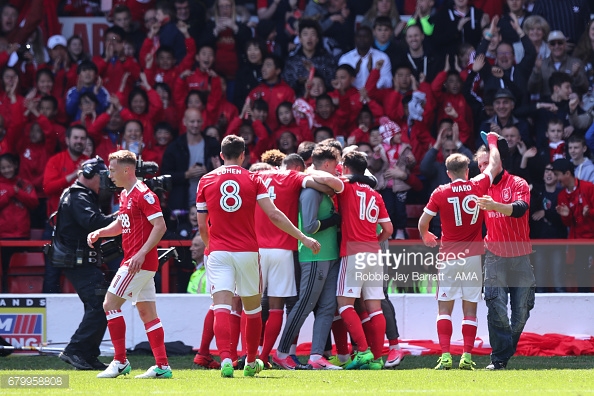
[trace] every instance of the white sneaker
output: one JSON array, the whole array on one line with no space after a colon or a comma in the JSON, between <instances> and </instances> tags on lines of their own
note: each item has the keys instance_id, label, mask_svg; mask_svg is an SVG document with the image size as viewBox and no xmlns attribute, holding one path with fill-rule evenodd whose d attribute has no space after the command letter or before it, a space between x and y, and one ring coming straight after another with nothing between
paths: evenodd
<instances>
[{"instance_id":1,"label":"white sneaker","mask_svg":"<svg viewBox=\"0 0 594 396\"><path fill-rule=\"evenodd\" d=\"M163 379L172 378L172 372L169 366L164 366L164 368L155 365L150 368L143 374L135 376L135 378L140 379Z\"/></svg>"},{"instance_id":2,"label":"white sneaker","mask_svg":"<svg viewBox=\"0 0 594 396\"><path fill-rule=\"evenodd\" d=\"M126 375L130 373L131 367L129 361L127 360L123 363L114 359L105 370L98 374L97 373L97 378L115 378L121 375Z\"/></svg>"},{"instance_id":3,"label":"white sneaker","mask_svg":"<svg viewBox=\"0 0 594 396\"><path fill-rule=\"evenodd\" d=\"M405 239L405 235L404 230L400 229L399 228L396 232L395 237L394 239L399 240L403 240Z\"/></svg>"}]
</instances>

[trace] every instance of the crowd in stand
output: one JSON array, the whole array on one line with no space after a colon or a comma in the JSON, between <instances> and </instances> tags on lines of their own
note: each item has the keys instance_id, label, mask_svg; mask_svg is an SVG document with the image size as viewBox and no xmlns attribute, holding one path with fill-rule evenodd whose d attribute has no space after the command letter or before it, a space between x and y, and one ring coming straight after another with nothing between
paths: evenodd
<instances>
[{"instance_id":1,"label":"crowd in stand","mask_svg":"<svg viewBox=\"0 0 594 396\"><path fill-rule=\"evenodd\" d=\"M433 188L448 181L443 160L456 151L471 157L480 142L480 131L495 131L507 138L511 155L505 159L504 169L527 180L533 190L531 226L535 238L567 238L567 223L555 208L557 196L562 189L545 169L555 158L571 159L577 180L594 182L594 165L589 157L594 147L594 31L589 0L191 0L148 1L114 0L112 10L102 14L99 1L85 0L5 0L0 13L0 239L29 239L30 227L44 228L63 189L72 183L83 161L97 154L104 158L121 147L159 164L161 173L172 175L173 187L164 200L171 238L192 238L190 218L199 178L219 165L219 142L228 134L242 135L248 146L245 167L260 161L261 153L272 149L309 156L312 144L331 137L365 151L395 228L393 238L406 239L406 204L425 204ZM91 57L80 36L65 37L59 34L58 16L105 16L112 26L103 33L102 53ZM569 234L572 239L594 238L594 227L588 226ZM88 134L68 128L73 125L84 125ZM439 221L435 221L431 230L439 236ZM594 226L594 220L584 213L583 220Z\"/></svg>"}]
</instances>

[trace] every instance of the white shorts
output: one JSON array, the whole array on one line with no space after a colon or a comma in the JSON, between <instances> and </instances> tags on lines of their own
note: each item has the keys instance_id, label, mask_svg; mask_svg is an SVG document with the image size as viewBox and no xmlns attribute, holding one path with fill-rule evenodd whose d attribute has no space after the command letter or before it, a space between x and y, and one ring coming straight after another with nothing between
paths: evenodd
<instances>
[{"instance_id":1,"label":"white shorts","mask_svg":"<svg viewBox=\"0 0 594 396\"><path fill-rule=\"evenodd\" d=\"M262 277L262 290L268 289L267 294L270 297L289 297L297 295L295 279L294 266L293 251L284 249L276 249L260 248L260 262Z\"/></svg>"},{"instance_id":2,"label":"white shorts","mask_svg":"<svg viewBox=\"0 0 594 396\"><path fill-rule=\"evenodd\" d=\"M360 253L357 255L353 255L342 257L341 262L339 276L337 286L337 296L353 298L363 298L363 300L384 300L383 285L383 267L379 266L365 266L365 268L357 268L356 262L368 262L361 256L366 253ZM370 253L376 255L378 253Z\"/></svg>"},{"instance_id":3,"label":"white shorts","mask_svg":"<svg viewBox=\"0 0 594 396\"><path fill-rule=\"evenodd\" d=\"M232 293L236 293L241 297L247 297L259 294L261 293L261 273L258 252L236 252L216 251L210 253L208 257L207 276L210 283L210 291L211 295L220 291L228 291Z\"/></svg>"},{"instance_id":4,"label":"white shorts","mask_svg":"<svg viewBox=\"0 0 594 396\"><path fill-rule=\"evenodd\" d=\"M108 289L109 292L117 296L133 302L133 303L151 301L156 301L156 292L154 278L156 272L152 271L141 270L137 273L133 275L128 273L128 266L120 266Z\"/></svg>"},{"instance_id":5,"label":"white shorts","mask_svg":"<svg viewBox=\"0 0 594 396\"><path fill-rule=\"evenodd\" d=\"M460 299L471 302L480 302L482 293L482 279L481 256L471 256L466 258L445 263L445 268L439 270L439 276L437 292L437 301L450 301Z\"/></svg>"}]
</instances>

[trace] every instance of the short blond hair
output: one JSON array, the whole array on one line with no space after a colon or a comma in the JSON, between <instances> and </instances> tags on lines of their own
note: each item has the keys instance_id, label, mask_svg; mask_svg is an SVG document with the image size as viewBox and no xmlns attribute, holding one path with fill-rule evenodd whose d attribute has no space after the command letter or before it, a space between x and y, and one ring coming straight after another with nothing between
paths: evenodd
<instances>
[{"instance_id":1,"label":"short blond hair","mask_svg":"<svg viewBox=\"0 0 594 396\"><path fill-rule=\"evenodd\" d=\"M447 171L460 176L464 174L468 168L470 163L470 159L466 156L462 154L458 153L453 153L446 159L445 163Z\"/></svg>"},{"instance_id":2,"label":"short blond hair","mask_svg":"<svg viewBox=\"0 0 594 396\"><path fill-rule=\"evenodd\" d=\"M127 164L135 166L137 160L136 155L132 152L128 150L120 150L110 154L108 158L109 161L116 160L118 164Z\"/></svg>"},{"instance_id":3,"label":"short blond hair","mask_svg":"<svg viewBox=\"0 0 594 396\"><path fill-rule=\"evenodd\" d=\"M547 20L541 16L537 15L531 15L525 19L524 23L522 28L527 36L530 29L535 28L540 28L543 32L543 42L547 43L548 36L550 32L550 26ZM536 50L539 51L538 47Z\"/></svg>"}]
</instances>

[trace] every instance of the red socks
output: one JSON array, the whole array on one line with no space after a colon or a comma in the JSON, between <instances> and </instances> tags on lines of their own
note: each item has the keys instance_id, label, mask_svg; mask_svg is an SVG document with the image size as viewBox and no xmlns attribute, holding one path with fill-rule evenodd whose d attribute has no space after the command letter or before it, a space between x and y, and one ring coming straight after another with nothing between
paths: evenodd
<instances>
[{"instance_id":1,"label":"red socks","mask_svg":"<svg viewBox=\"0 0 594 396\"><path fill-rule=\"evenodd\" d=\"M262 331L261 306L253 310L249 311L244 311L246 319L245 332L246 350L247 354L246 363L250 363L254 362L257 356L258 349L261 332Z\"/></svg>"},{"instance_id":2,"label":"red socks","mask_svg":"<svg viewBox=\"0 0 594 396\"><path fill-rule=\"evenodd\" d=\"M245 330L246 332L246 321L247 319L245 311L242 310L242 311L240 315L240 326L239 328L240 330L241 348L238 355L242 356L246 354L246 348L247 344Z\"/></svg>"},{"instance_id":3,"label":"red socks","mask_svg":"<svg viewBox=\"0 0 594 396\"><path fill-rule=\"evenodd\" d=\"M478 323L477 322L476 317L464 317L462 324L462 331L464 343L464 353L471 353L474 346L474 342L476 337Z\"/></svg>"},{"instance_id":4,"label":"red socks","mask_svg":"<svg viewBox=\"0 0 594 396\"><path fill-rule=\"evenodd\" d=\"M437 330L440 346L442 350L442 353L450 353L450 342L453 331L453 329L450 315L438 315L437 320Z\"/></svg>"},{"instance_id":5,"label":"red socks","mask_svg":"<svg viewBox=\"0 0 594 396\"><path fill-rule=\"evenodd\" d=\"M384 340L386 326L386 322L385 317L382 310L380 310L373 312L369 314L370 323L371 337L369 340L371 345L371 350L374 355L375 359L381 358L383 354Z\"/></svg>"},{"instance_id":6,"label":"red socks","mask_svg":"<svg viewBox=\"0 0 594 396\"><path fill-rule=\"evenodd\" d=\"M366 351L369 347L367 342L361 321L354 308L352 305L348 305L339 309L339 313L341 316L347 329L353 340L357 345L360 352Z\"/></svg>"},{"instance_id":7,"label":"red socks","mask_svg":"<svg viewBox=\"0 0 594 396\"><path fill-rule=\"evenodd\" d=\"M224 359L231 359L231 337L230 326L231 306L229 305L220 304L213 307L215 319L214 324L214 333L215 335L217 348L219 353L222 364Z\"/></svg>"},{"instance_id":8,"label":"red socks","mask_svg":"<svg viewBox=\"0 0 594 396\"><path fill-rule=\"evenodd\" d=\"M262 351L260 355L260 359L264 362L268 362L268 357L273 346L277 339L281 329L283 321L284 313L284 309L270 309L269 312L269 316L265 326L264 333L264 339Z\"/></svg>"},{"instance_id":9,"label":"red socks","mask_svg":"<svg viewBox=\"0 0 594 396\"><path fill-rule=\"evenodd\" d=\"M113 310L111 311L107 311L106 315L108 323L108 327L115 353L114 355L114 359L122 363L126 362L126 353L125 340L126 326L124 318L121 310Z\"/></svg>"},{"instance_id":10,"label":"red socks","mask_svg":"<svg viewBox=\"0 0 594 396\"><path fill-rule=\"evenodd\" d=\"M238 357L237 351L241 330L242 316L239 312L233 311L230 316L230 323L231 329L230 327L231 345L231 358L234 362Z\"/></svg>"},{"instance_id":11,"label":"red socks","mask_svg":"<svg viewBox=\"0 0 594 396\"><path fill-rule=\"evenodd\" d=\"M333 334L337 352L338 355L348 355L349 351L347 331L345 324L340 315L334 317L331 329Z\"/></svg>"},{"instance_id":12,"label":"red socks","mask_svg":"<svg viewBox=\"0 0 594 396\"><path fill-rule=\"evenodd\" d=\"M145 328L147 335L157 366L161 367L168 366L168 361L165 348L164 341L164 331L160 320L161 319L157 318L149 322L145 323Z\"/></svg>"},{"instance_id":13,"label":"red socks","mask_svg":"<svg viewBox=\"0 0 594 396\"><path fill-rule=\"evenodd\" d=\"M214 336L214 325L215 315L213 309L209 309L205 317L203 327L201 342L199 350L199 354L205 356L210 356L210 345Z\"/></svg>"}]
</instances>

